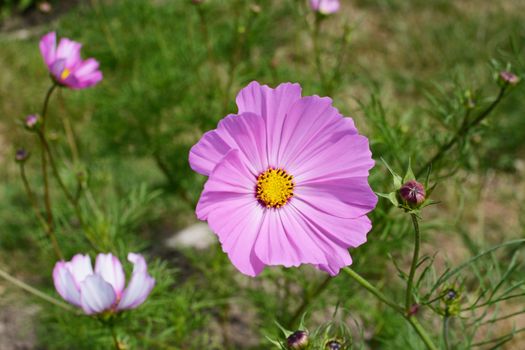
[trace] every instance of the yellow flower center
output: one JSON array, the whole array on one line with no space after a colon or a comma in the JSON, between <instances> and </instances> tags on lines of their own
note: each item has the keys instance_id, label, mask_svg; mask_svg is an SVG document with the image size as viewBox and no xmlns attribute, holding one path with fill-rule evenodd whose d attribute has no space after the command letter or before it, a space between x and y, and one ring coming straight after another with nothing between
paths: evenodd
<instances>
[{"instance_id":1,"label":"yellow flower center","mask_svg":"<svg viewBox=\"0 0 525 350\"><path fill-rule=\"evenodd\" d=\"M294 184L292 175L288 174L285 170L270 168L269 169L260 174L257 179L256 194L256 198L262 202L267 208L279 208L286 204L293 195Z\"/></svg>"},{"instance_id":2,"label":"yellow flower center","mask_svg":"<svg viewBox=\"0 0 525 350\"><path fill-rule=\"evenodd\" d=\"M63 81L64 80L71 74L71 71L69 69L65 68L62 72L60 77Z\"/></svg>"}]
</instances>

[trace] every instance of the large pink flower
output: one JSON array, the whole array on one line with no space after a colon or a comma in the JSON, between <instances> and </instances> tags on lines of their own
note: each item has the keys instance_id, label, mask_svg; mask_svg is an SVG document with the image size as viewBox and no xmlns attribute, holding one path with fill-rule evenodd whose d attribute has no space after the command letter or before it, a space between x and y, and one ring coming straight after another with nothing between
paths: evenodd
<instances>
[{"instance_id":1,"label":"large pink flower","mask_svg":"<svg viewBox=\"0 0 525 350\"><path fill-rule=\"evenodd\" d=\"M310 6L313 11L326 15L332 14L338 12L340 8L340 4L339 0L310 0Z\"/></svg>"},{"instance_id":2,"label":"large pink flower","mask_svg":"<svg viewBox=\"0 0 525 350\"><path fill-rule=\"evenodd\" d=\"M127 259L134 264L131 280L125 289L125 276L120 260L111 254L98 254L94 272L89 255L76 254L70 262L60 261L56 263L53 272L54 285L58 293L68 302L83 309L86 314L97 314L105 312L115 312L135 308L144 302L155 284L155 280L148 274L146 262L140 254L129 253Z\"/></svg>"},{"instance_id":3,"label":"large pink flower","mask_svg":"<svg viewBox=\"0 0 525 350\"><path fill-rule=\"evenodd\" d=\"M211 228L218 236L223 248L233 263L242 273L252 276L259 274L266 265L297 266L301 264L312 264L334 275L343 267L352 263L348 248L363 244L372 225L366 215L376 206L377 198L368 183L369 170L374 166L367 137L359 135L351 118L345 118L333 107L331 98L314 96L301 97L301 87L297 84L281 84L275 89L252 82L237 95L238 114L228 116L219 122L217 129L206 133L190 152L189 158L192 169L209 177L196 209L197 218L208 221Z\"/></svg>"},{"instance_id":4,"label":"large pink flower","mask_svg":"<svg viewBox=\"0 0 525 350\"><path fill-rule=\"evenodd\" d=\"M53 78L58 84L69 87L73 89L81 89L90 87L101 81L103 77L99 69L99 64L95 59L91 58L84 60L81 59L80 52L82 45L67 38L61 38L57 48L56 39L56 33L52 32L43 36L40 41L40 50L44 60Z\"/></svg>"}]
</instances>

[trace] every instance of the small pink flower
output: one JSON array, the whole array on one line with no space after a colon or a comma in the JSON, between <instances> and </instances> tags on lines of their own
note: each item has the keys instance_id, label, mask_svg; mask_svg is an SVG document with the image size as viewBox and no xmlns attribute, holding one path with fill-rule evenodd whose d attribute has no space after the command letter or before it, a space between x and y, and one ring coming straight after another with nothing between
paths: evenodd
<instances>
[{"instance_id":1,"label":"small pink flower","mask_svg":"<svg viewBox=\"0 0 525 350\"><path fill-rule=\"evenodd\" d=\"M110 254L98 254L94 272L92 267L91 260L88 255L77 254L68 262L60 261L56 263L53 272L54 285L58 293L68 302L81 308L88 315L106 312L116 312L137 307L144 302L155 284L155 280L148 274L146 262L140 254L128 253L128 260L134 264L133 272L127 288L125 288L125 274L119 259Z\"/></svg>"},{"instance_id":2,"label":"small pink flower","mask_svg":"<svg viewBox=\"0 0 525 350\"><path fill-rule=\"evenodd\" d=\"M367 138L359 134L351 118L345 118L333 107L331 98L315 96L302 96L300 84L283 83L274 89L253 81L237 95L238 114L228 116L221 120L215 130L207 132L190 151L189 159L192 169L208 177L196 209L197 218L208 221L209 226L218 236L224 250L236 268L246 275L254 276L260 273L266 265L283 265L287 267L311 264L334 275L343 267L353 263L347 248L359 246L366 242L366 237L371 228L371 223L366 214L376 206L377 198L368 183L369 171L374 165Z\"/></svg>"},{"instance_id":3,"label":"small pink flower","mask_svg":"<svg viewBox=\"0 0 525 350\"><path fill-rule=\"evenodd\" d=\"M40 41L40 50L44 60L54 80L60 85L69 87L73 89L81 89L90 87L101 81L103 77L99 69L99 64L95 59L91 58L84 60L81 59L80 52L82 44L71 40L67 38L61 38L57 48L56 41L56 32L51 32L42 37Z\"/></svg>"},{"instance_id":4,"label":"small pink flower","mask_svg":"<svg viewBox=\"0 0 525 350\"><path fill-rule=\"evenodd\" d=\"M310 0L310 6L313 11L326 15L332 14L338 12L340 8L340 4L339 0Z\"/></svg>"}]
</instances>

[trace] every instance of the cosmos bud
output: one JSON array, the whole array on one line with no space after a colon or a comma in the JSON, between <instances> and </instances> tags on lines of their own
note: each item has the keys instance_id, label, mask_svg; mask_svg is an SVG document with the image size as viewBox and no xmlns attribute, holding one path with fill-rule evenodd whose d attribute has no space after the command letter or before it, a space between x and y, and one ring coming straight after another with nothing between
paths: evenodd
<instances>
[{"instance_id":1,"label":"cosmos bud","mask_svg":"<svg viewBox=\"0 0 525 350\"><path fill-rule=\"evenodd\" d=\"M20 163L24 163L29 157L30 156L29 152L22 148L20 149L18 149L15 154L15 158L16 162Z\"/></svg>"},{"instance_id":2,"label":"cosmos bud","mask_svg":"<svg viewBox=\"0 0 525 350\"><path fill-rule=\"evenodd\" d=\"M325 348L327 350L343 350L343 345L337 340L331 340L326 343Z\"/></svg>"},{"instance_id":3,"label":"cosmos bud","mask_svg":"<svg viewBox=\"0 0 525 350\"><path fill-rule=\"evenodd\" d=\"M36 115L28 115L25 120L25 122L24 124L27 130L33 131L34 130L37 128L40 122L40 118Z\"/></svg>"},{"instance_id":4,"label":"cosmos bud","mask_svg":"<svg viewBox=\"0 0 525 350\"><path fill-rule=\"evenodd\" d=\"M287 345L289 349L294 350L298 350L305 349L308 345L309 341L308 334L306 331L296 331L290 335L287 339Z\"/></svg>"},{"instance_id":5,"label":"cosmos bud","mask_svg":"<svg viewBox=\"0 0 525 350\"><path fill-rule=\"evenodd\" d=\"M410 180L403 185L399 190L399 193L402 199L410 205L414 206L418 206L422 204L425 200L425 194L426 196L425 190L423 185L415 180Z\"/></svg>"},{"instance_id":6,"label":"cosmos bud","mask_svg":"<svg viewBox=\"0 0 525 350\"><path fill-rule=\"evenodd\" d=\"M499 78L501 83L512 85L516 85L519 81L520 80L518 76L511 72L507 71L501 71L499 74Z\"/></svg>"}]
</instances>

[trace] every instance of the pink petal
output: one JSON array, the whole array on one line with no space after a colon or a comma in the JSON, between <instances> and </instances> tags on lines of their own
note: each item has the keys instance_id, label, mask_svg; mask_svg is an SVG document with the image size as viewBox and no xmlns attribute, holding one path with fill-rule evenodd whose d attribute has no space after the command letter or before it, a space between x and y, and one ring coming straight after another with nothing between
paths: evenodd
<instances>
[{"instance_id":1,"label":"pink petal","mask_svg":"<svg viewBox=\"0 0 525 350\"><path fill-rule=\"evenodd\" d=\"M119 298L124 288L125 282L125 275L121 264L118 258L109 253L110 254L99 254L97 257L95 267L95 272L103 278L107 282L111 284L116 294L117 298Z\"/></svg>"},{"instance_id":2,"label":"pink petal","mask_svg":"<svg viewBox=\"0 0 525 350\"><path fill-rule=\"evenodd\" d=\"M75 67L74 73L79 79L86 75L88 75L92 73L97 71L99 67L99 62L93 58L89 58L84 61L82 61L79 65Z\"/></svg>"},{"instance_id":3,"label":"pink petal","mask_svg":"<svg viewBox=\"0 0 525 350\"><path fill-rule=\"evenodd\" d=\"M56 52L56 59L66 59L65 67L71 70L77 66L81 61L81 57L80 52L82 45L79 43L71 40L67 38L62 38L59 43Z\"/></svg>"},{"instance_id":4,"label":"pink petal","mask_svg":"<svg viewBox=\"0 0 525 350\"><path fill-rule=\"evenodd\" d=\"M266 154L266 142L264 132L265 128L264 121L261 117L252 113L243 113L239 115L230 115L223 119L218 125L217 129L204 134L200 141L191 148L189 157L190 165L194 170L204 175L209 175L213 169L223 158L229 150L236 149L240 151L240 156L246 163L253 174L257 174L265 170L268 166L268 158Z\"/></svg>"},{"instance_id":5,"label":"pink petal","mask_svg":"<svg viewBox=\"0 0 525 350\"><path fill-rule=\"evenodd\" d=\"M300 214L301 218L309 222L316 227L318 227L323 236L338 245L344 248L355 248L365 243L367 239L367 235L371 229L372 225L369 219L366 215L356 218L349 219L347 218L341 218L319 210L305 202L294 200L293 205Z\"/></svg>"},{"instance_id":6,"label":"pink petal","mask_svg":"<svg viewBox=\"0 0 525 350\"><path fill-rule=\"evenodd\" d=\"M249 276L256 276L263 270L264 264L256 255L254 251L254 246L258 235L264 212L264 208L254 199L250 200L242 199L244 200L237 200L223 201L223 206L217 208L208 215L208 223L213 232L217 234L222 245L223 250L228 256L235 267L242 273ZM235 213L234 217L230 213Z\"/></svg>"},{"instance_id":7,"label":"pink petal","mask_svg":"<svg viewBox=\"0 0 525 350\"><path fill-rule=\"evenodd\" d=\"M99 70L99 62L92 58L89 58L78 65L74 70L72 74L76 77L77 82L73 88L77 89L81 89L90 87L95 85L103 79L103 75Z\"/></svg>"},{"instance_id":8,"label":"pink petal","mask_svg":"<svg viewBox=\"0 0 525 350\"><path fill-rule=\"evenodd\" d=\"M286 115L293 104L301 98L301 88L299 84L295 84L287 83L279 85L277 88L273 89L265 85L261 86L259 83L254 81L239 92L236 101L240 113L249 112L259 115L264 119L266 126L266 131L268 154L268 162L270 166L282 168L283 164L279 163L278 153L280 148L280 137Z\"/></svg>"},{"instance_id":9,"label":"pink petal","mask_svg":"<svg viewBox=\"0 0 525 350\"><path fill-rule=\"evenodd\" d=\"M136 308L144 302L150 293L155 284L155 279L150 276L147 271L147 266L144 258L138 254L130 253L128 256L128 260L134 264L133 273L129 284L122 294L122 297L117 307L118 310L129 309Z\"/></svg>"},{"instance_id":10,"label":"pink petal","mask_svg":"<svg viewBox=\"0 0 525 350\"><path fill-rule=\"evenodd\" d=\"M39 46L44 61L47 66L50 66L54 62L56 54L56 32L50 32L42 37L40 41Z\"/></svg>"},{"instance_id":11,"label":"pink petal","mask_svg":"<svg viewBox=\"0 0 525 350\"><path fill-rule=\"evenodd\" d=\"M317 11L321 13L326 15L331 14L338 12L340 7L340 3L339 0L310 0L310 5L312 9L312 10Z\"/></svg>"},{"instance_id":12,"label":"pink petal","mask_svg":"<svg viewBox=\"0 0 525 350\"><path fill-rule=\"evenodd\" d=\"M362 177L358 178L352 178L322 181L305 185L297 186L294 191L296 201L303 201L320 210L331 215L343 218L356 218L365 215L374 209L377 203L377 197L370 187L368 181L367 177Z\"/></svg>"},{"instance_id":13,"label":"pink petal","mask_svg":"<svg viewBox=\"0 0 525 350\"><path fill-rule=\"evenodd\" d=\"M347 266L352 264L352 259L347 249L349 245L349 241L355 243L365 243L367 231L363 232L359 229L366 228L370 229L370 226L363 225L362 220L345 219L341 219L318 212L305 210L304 204L295 200L291 204L295 211L294 217L297 224L302 227L302 232L307 233L315 243L324 253L324 259L319 259L312 264L332 275L336 275L342 267Z\"/></svg>"},{"instance_id":14,"label":"pink petal","mask_svg":"<svg viewBox=\"0 0 525 350\"><path fill-rule=\"evenodd\" d=\"M280 135L280 143L279 162L285 164L287 169L293 171L295 176L298 176L296 170L292 170L307 160L313 155L325 149L345 136L358 134L351 118L344 118L337 109L332 106L332 100L328 97L323 98L316 96L309 96L298 100L290 109L284 121L282 133Z\"/></svg>"},{"instance_id":15,"label":"pink petal","mask_svg":"<svg viewBox=\"0 0 525 350\"><path fill-rule=\"evenodd\" d=\"M78 79L78 84L77 84L72 88L77 89L82 89L91 87L97 84L101 81L103 80L103 74L99 70L88 75L83 76L83 77Z\"/></svg>"},{"instance_id":16,"label":"pink petal","mask_svg":"<svg viewBox=\"0 0 525 350\"><path fill-rule=\"evenodd\" d=\"M72 304L76 306L80 306L80 295L79 290L75 281L72 275L66 266L66 263L62 262L57 262L53 270L53 279L56 290L61 295L63 299Z\"/></svg>"},{"instance_id":17,"label":"pink petal","mask_svg":"<svg viewBox=\"0 0 525 350\"><path fill-rule=\"evenodd\" d=\"M315 220L307 220L295 206L295 201L293 200L284 207L277 210L271 210L266 213L265 220L258 237L255 248L257 256L267 265L283 265L287 267L303 264L312 264L316 266L327 266L331 268L327 271L334 275L338 272L340 268L351 264L351 259L346 248L327 236L323 228L315 225Z\"/></svg>"},{"instance_id":18,"label":"pink petal","mask_svg":"<svg viewBox=\"0 0 525 350\"><path fill-rule=\"evenodd\" d=\"M216 167L210 175L208 180L205 184L204 189L197 205L196 211L197 217L201 220L207 220L209 213L229 202L257 203L255 196L256 176L247 167L241 157L240 151L235 150L231 150Z\"/></svg>"},{"instance_id":19,"label":"pink petal","mask_svg":"<svg viewBox=\"0 0 525 350\"><path fill-rule=\"evenodd\" d=\"M240 152L236 150L231 150L216 167L210 175L196 209L198 219L207 220L212 231L218 235L223 251L227 253L233 264L243 273L250 276L254 276L260 273L265 266L254 253L253 249L262 221L264 209L258 202L254 195L256 180L240 157Z\"/></svg>"},{"instance_id":20,"label":"pink petal","mask_svg":"<svg viewBox=\"0 0 525 350\"><path fill-rule=\"evenodd\" d=\"M89 276L93 274L93 271L89 255L76 254L70 262L66 262L65 265L68 269L76 283L78 288L82 282Z\"/></svg>"},{"instance_id":21,"label":"pink petal","mask_svg":"<svg viewBox=\"0 0 525 350\"><path fill-rule=\"evenodd\" d=\"M301 157L294 160L289 167L290 172L294 175L298 184L304 184L341 178L358 177L368 177L369 171L375 163L372 157L367 138L360 135L348 135L333 143L329 143L323 148L316 151L312 150Z\"/></svg>"},{"instance_id":22,"label":"pink petal","mask_svg":"<svg viewBox=\"0 0 525 350\"><path fill-rule=\"evenodd\" d=\"M103 312L110 309L116 300L116 296L112 286L108 283L99 275L90 275L82 282L80 286L81 306L85 313L89 315Z\"/></svg>"},{"instance_id":23,"label":"pink petal","mask_svg":"<svg viewBox=\"0 0 525 350\"><path fill-rule=\"evenodd\" d=\"M298 266L302 263L312 263L324 258L317 247L305 234L301 227L291 220L290 215L291 206L287 205L279 209L266 209L264 213L263 220L255 245L255 252L258 258L266 265L282 265L286 267Z\"/></svg>"}]
</instances>

